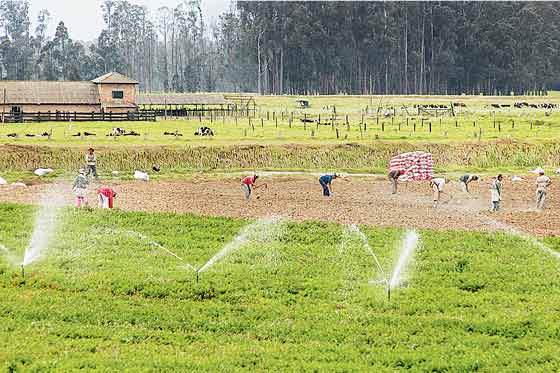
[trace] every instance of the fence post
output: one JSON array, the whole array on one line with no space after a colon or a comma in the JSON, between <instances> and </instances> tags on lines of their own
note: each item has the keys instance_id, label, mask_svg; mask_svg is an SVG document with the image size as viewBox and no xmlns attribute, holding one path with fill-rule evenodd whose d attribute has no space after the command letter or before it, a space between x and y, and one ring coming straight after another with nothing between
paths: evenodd
<instances>
[{"instance_id":1,"label":"fence post","mask_svg":"<svg viewBox=\"0 0 560 373\"><path fill-rule=\"evenodd\" d=\"M339 139L339 131L337 127L336 130L336 138Z\"/></svg>"},{"instance_id":2,"label":"fence post","mask_svg":"<svg viewBox=\"0 0 560 373\"><path fill-rule=\"evenodd\" d=\"M385 129L385 122L382 122L381 127L383 133Z\"/></svg>"},{"instance_id":3,"label":"fence post","mask_svg":"<svg viewBox=\"0 0 560 373\"><path fill-rule=\"evenodd\" d=\"M432 130L432 122L429 122L429 131L431 134Z\"/></svg>"}]
</instances>

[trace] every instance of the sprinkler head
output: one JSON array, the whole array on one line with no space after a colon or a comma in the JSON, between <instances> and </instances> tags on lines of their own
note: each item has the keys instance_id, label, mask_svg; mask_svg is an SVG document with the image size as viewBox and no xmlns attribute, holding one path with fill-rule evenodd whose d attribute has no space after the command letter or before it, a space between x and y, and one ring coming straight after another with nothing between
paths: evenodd
<instances>
[{"instance_id":1,"label":"sprinkler head","mask_svg":"<svg viewBox=\"0 0 560 373\"><path fill-rule=\"evenodd\" d=\"M199 270L196 270L196 281L198 284L199 280Z\"/></svg>"},{"instance_id":2,"label":"sprinkler head","mask_svg":"<svg viewBox=\"0 0 560 373\"><path fill-rule=\"evenodd\" d=\"M389 303L391 299L391 289L389 286L387 289L387 297Z\"/></svg>"},{"instance_id":3,"label":"sprinkler head","mask_svg":"<svg viewBox=\"0 0 560 373\"><path fill-rule=\"evenodd\" d=\"M21 264L21 268L22 278L25 278L25 275L24 264Z\"/></svg>"}]
</instances>

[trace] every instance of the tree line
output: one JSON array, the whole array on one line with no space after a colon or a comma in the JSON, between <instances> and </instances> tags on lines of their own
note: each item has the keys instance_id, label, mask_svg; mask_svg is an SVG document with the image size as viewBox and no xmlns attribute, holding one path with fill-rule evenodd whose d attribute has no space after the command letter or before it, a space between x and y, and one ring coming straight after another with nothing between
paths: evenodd
<instances>
[{"instance_id":1,"label":"tree line","mask_svg":"<svg viewBox=\"0 0 560 373\"><path fill-rule=\"evenodd\" d=\"M51 19L48 9L40 12L32 31L27 0L0 0L0 74L1 79L19 79L80 80L93 78L109 71L118 71L139 80L141 89L147 91L244 91L268 94L462 94L541 94L560 84L560 2L268 2L238 1L212 26L206 25L201 9L201 0L184 0L173 8L162 7L153 13L125 0L106 0L102 6L104 28L96 40L89 43L75 41L61 20L53 37L49 37L46 32Z\"/></svg>"}]
</instances>

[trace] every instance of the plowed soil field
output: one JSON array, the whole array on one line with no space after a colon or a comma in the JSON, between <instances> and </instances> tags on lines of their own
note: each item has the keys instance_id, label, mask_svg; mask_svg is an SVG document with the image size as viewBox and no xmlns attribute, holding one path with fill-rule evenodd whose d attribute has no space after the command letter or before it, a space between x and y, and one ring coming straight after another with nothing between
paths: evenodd
<instances>
[{"instance_id":1,"label":"plowed soil field","mask_svg":"<svg viewBox=\"0 0 560 373\"><path fill-rule=\"evenodd\" d=\"M388 181L381 178L344 178L333 181L334 192L331 198L323 197L321 188L316 177L281 177L263 178L269 187L256 190L251 200L245 201L238 179L169 181L148 182L132 181L108 182L118 193L116 205L120 209L138 211L191 213L200 215L254 218L273 215L280 215L295 220L317 220L385 226L425 228L444 230L448 229L471 230L498 230L496 221L538 236L560 236L560 188L556 178L549 190L545 211L535 211L534 206L534 177L518 182L504 181L503 211L490 214L489 178L471 185L471 196L461 191L458 184L453 182L447 185L438 208L433 208L431 191L428 182L401 184L398 195L391 195ZM0 201L27 203L37 203L45 190L54 188L67 196L68 203L72 203L73 197L69 185L53 184L32 185L26 188L10 186L0 186ZM90 187L90 205L96 205L95 189L103 184L96 183Z\"/></svg>"}]
</instances>

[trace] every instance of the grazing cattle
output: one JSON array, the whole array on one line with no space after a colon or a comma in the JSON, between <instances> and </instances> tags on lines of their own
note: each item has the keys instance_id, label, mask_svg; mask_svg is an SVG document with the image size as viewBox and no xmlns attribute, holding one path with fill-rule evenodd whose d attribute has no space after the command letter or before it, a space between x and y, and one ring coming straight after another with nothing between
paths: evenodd
<instances>
[{"instance_id":1,"label":"grazing cattle","mask_svg":"<svg viewBox=\"0 0 560 373\"><path fill-rule=\"evenodd\" d=\"M498 104L491 104L491 107L496 108L500 108L500 105Z\"/></svg>"},{"instance_id":2,"label":"grazing cattle","mask_svg":"<svg viewBox=\"0 0 560 373\"><path fill-rule=\"evenodd\" d=\"M211 128L207 127L201 127L193 134L196 136L214 136L214 134Z\"/></svg>"},{"instance_id":3,"label":"grazing cattle","mask_svg":"<svg viewBox=\"0 0 560 373\"><path fill-rule=\"evenodd\" d=\"M84 132L84 136L96 136L96 134L94 133Z\"/></svg>"},{"instance_id":4,"label":"grazing cattle","mask_svg":"<svg viewBox=\"0 0 560 373\"><path fill-rule=\"evenodd\" d=\"M466 103L462 102L456 102L452 104L455 106L458 107L467 107Z\"/></svg>"},{"instance_id":5,"label":"grazing cattle","mask_svg":"<svg viewBox=\"0 0 560 373\"><path fill-rule=\"evenodd\" d=\"M33 134L27 134L24 136L29 137L35 137L35 135Z\"/></svg>"},{"instance_id":6,"label":"grazing cattle","mask_svg":"<svg viewBox=\"0 0 560 373\"><path fill-rule=\"evenodd\" d=\"M160 172L160 166L156 164L155 163L152 167L152 170L155 172Z\"/></svg>"},{"instance_id":7,"label":"grazing cattle","mask_svg":"<svg viewBox=\"0 0 560 373\"><path fill-rule=\"evenodd\" d=\"M17 137L17 134L15 133L11 133L7 134L7 137L12 137L13 138Z\"/></svg>"},{"instance_id":8,"label":"grazing cattle","mask_svg":"<svg viewBox=\"0 0 560 373\"><path fill-rule=\"evenodd\" d=\"M516 102L515 104L514 102L514 107L517 108L521 108L523 107L522 103L518 102Z\"/></svg>"},{"instance_id":9,"label":"grazing cattle","mask_svg":"<svg viewBox=\"0 0 560 373\"><path fill-rule=\"evenodd\" d=\"M509 104L502 104L499 106L504 107L511 107L511 105Z\"/></svg>"},{"instance_id":10,"label":"grazing cattle","mask_svg":"<svg viewBox=\"0 0 560 373\"><path fill-rule=\"evenodd\" d=\"M529 107L534 108L538 108L538 105L534 104L529 104Z\"/></svg>"},{"instance_id":11,"label":"grazing cattle","mask_svg":"<svg viewBox=\"0 0 560 373\"><path fill-rule=\"evenodd\" d=\"M51 135L47 132L44 132L40 135L43 137L47 137Z\"/></svg>"},{"instance_id":12,"label":"grazing cattle","mask_svg":"<svg viewBox=\"0 0 560 373\"><path fill-rule=\"evenodd\" d=\"M140 134L134 131L130 131L132 132L124 133L123 136L140 136Z\"/></svg>"},{"instance_id":13,"label":"grazing cattle","mask_svg":"<svg viewBox=\"0 0 560 373\"><path fill-rule=\"evenodd\" d=\"M125 134L125 130L124 128L116 127L118 128L113 128L111 132L108 136L121 136Z\"/></svg>"},{"instance_id":14,"label":"grazing cattle","mask_svg":"<svg viewBox=\"0 0 560 373\"><path fill-rule=\"evenodd\" d=\"M304 118L299 120L303 123L311 123L315 122L311 119Z\"/></svg>"}]
</instances>

